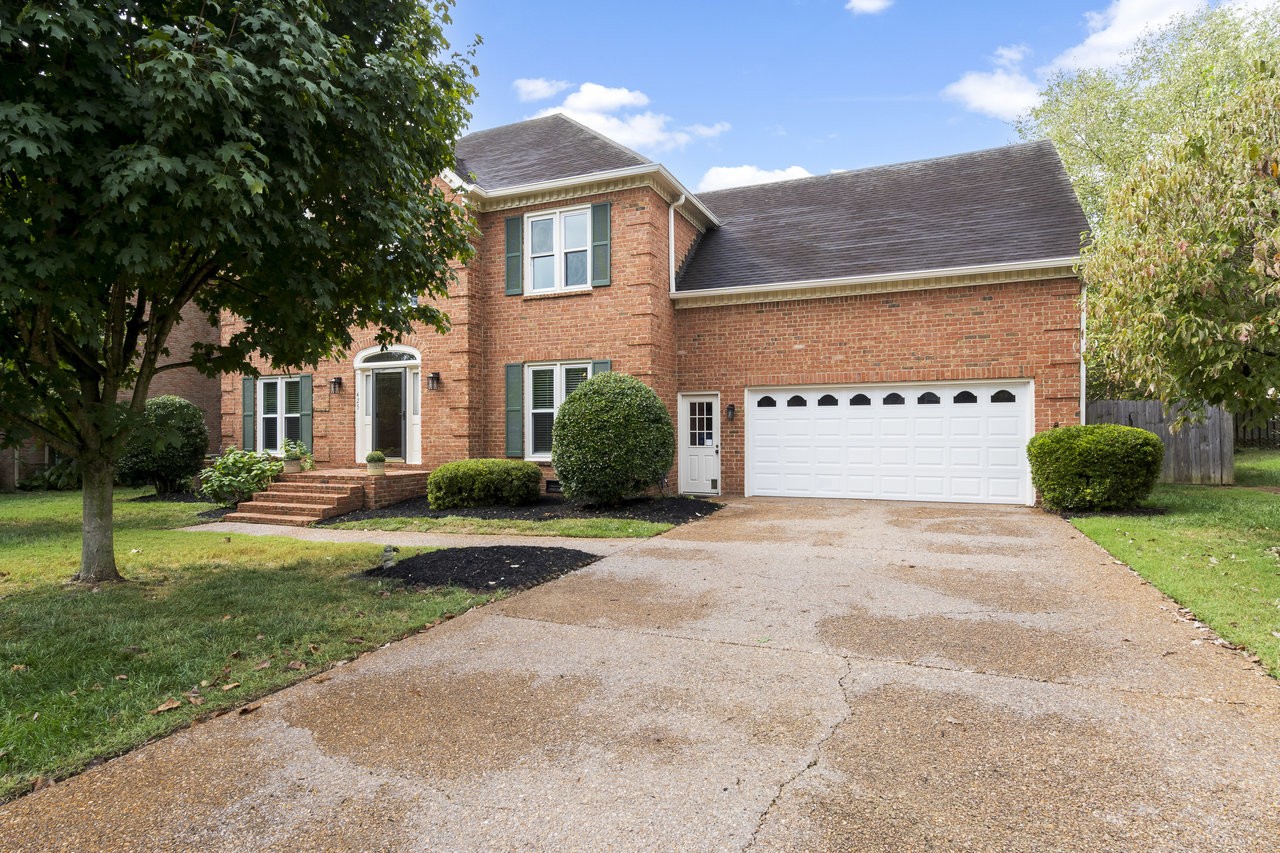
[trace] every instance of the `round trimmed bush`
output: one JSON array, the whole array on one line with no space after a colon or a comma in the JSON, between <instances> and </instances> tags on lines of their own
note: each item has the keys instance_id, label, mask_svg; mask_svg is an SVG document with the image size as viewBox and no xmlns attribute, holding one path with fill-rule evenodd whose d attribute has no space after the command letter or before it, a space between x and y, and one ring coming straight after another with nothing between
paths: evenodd
<instances>
[{"instance_id":1,"label":"round trimmed bush","mask_svg":"<svg viewBox=\"0 0 1280 853\"><path fill-rule=\"evenodd\" d=\"M158 493L173 493L187 488L190 480L201 468L210 442L203 414L194 404L180 397L168 395L147 400L143 419L129 439L118 463L118 478L123 485L153 485Z\"/></svg>"},{"instance_id":2,"label":"round trimmed bush","mask_svg":"<svg viewBox=\"0 0 1280 853\"><path fill-rule=\"evenodd\" d=\"M1027 447L1033 482L1040 493L1043 507L1058 511L1123 510L1133 508L1149 495L1159 476L1164 450L1160 437L1146 430L1111 424L1060 427L1033 436Z\"/></svg>"},{"instance_id":3,"label":"round trimmed bush","mask_svg":"<svg viewBox=\"0 0 1280 853\"><path fill-rule=\"evenodd\" d=\"M432 509L440 510L458 507L505 506L519 506L538 502L541 479L541 471L535 463L508 459L467 459L447 463L436 468L429 477L427 485L427 497Z\"/></svg>"},{"instance_id":4,"label":"round trimmed bush","mask_svg":"<svg viewBox=\"0 0 1280 853\"><path fill-rule=\"evenodd\" d=\"M592 377L567 396L557 412L553 427L552 461L566 497L584 502L611 505L660 483L674 462L675 436L669 413L654 391L638 379L625 374L606 372Z\"/></svg>"}]
</instances>

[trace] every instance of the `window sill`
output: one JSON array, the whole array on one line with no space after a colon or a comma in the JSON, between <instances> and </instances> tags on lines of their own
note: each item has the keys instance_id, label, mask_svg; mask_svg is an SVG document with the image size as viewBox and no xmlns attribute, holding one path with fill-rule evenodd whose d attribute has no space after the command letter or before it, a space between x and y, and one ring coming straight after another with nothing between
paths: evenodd
<instances>
[{"instance_id":1,"label":"window sill","mask_svg":"<svg viewBox=\"0 0 1280 853\"><path fill-rule=\"evenodd\" d=\"M526 301L590 295L595 288L589 287L566 289L534 293L532 292L523 294L522 299Z\"/></svg>"}]
</instances>

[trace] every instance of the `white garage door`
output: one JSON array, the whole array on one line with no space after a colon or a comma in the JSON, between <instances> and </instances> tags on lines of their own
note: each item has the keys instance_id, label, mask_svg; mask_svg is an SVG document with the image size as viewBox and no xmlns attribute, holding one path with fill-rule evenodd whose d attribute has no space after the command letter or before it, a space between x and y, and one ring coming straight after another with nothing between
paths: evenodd
<instances>
[{"instance_id":1,"label":"white garage door","mask_svg":"<svg viewBox=\"0 0 1280 853\"><path fill-rule=\"evenodd\" d=\"M747 495L757 495L1031 504L1033 496L1025 450L1033 426L1033 390L1030 382L984 382L829 388L785 388L751 389L747 391Z\"/></svg>"}]
</instances>

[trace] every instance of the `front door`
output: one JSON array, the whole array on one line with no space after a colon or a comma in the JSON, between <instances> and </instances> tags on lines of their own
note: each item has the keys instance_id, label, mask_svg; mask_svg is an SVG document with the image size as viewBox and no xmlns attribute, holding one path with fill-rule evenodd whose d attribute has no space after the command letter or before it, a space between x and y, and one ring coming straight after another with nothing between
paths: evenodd
<instances>
[{"instance_id":1,"label":"front door","mask_svg":"<svg viewBox=\"0 0 1280 853\"><path fill-rule=\"evenodd\" d=\"M405 394L405 369L376 370L373 375L373 448L382 451L388 459L403 460L405 456L405 423L406 419Z\"/></svg>"},{"instance_id":2,"label":"front door","mask_svg":"<svg viewBox=\"0 0 1280 853\"><path fill-rule=\"evenodd\" d=\"M680 399L680 442L681 452L679 468L680 491L689 493L704 494L720 494L720 441L718 420L719 394L681 394Z\"/></svg>"}]
</instances>

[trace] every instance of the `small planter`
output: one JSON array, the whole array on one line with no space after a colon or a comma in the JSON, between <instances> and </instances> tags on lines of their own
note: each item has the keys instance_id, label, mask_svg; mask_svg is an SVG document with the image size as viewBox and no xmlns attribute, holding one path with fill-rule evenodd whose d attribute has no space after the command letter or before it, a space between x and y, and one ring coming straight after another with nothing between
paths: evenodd
<instances>
[{"instance_id":1,"label":"small planter","mask_svg":"<svg viewBox=\"0 0 1280 853\"><path fill-rule=\"evenodd\" d=\"M385 476L385 461L379 461L375 462L367 462L367 473L372 476Z\"/></svg>"},{"instance_id":2,"label":"small planter","mask_svg":"<svg viewBox=\"0 0 1280 853\"><path fill-rule=\"evenodd\" d=\"M296 474L302 472L302 460L285 458L283 461L283 473L288 474Z\"/></svg>"}]
</instances>

